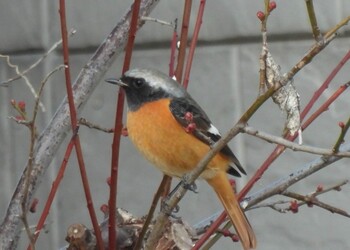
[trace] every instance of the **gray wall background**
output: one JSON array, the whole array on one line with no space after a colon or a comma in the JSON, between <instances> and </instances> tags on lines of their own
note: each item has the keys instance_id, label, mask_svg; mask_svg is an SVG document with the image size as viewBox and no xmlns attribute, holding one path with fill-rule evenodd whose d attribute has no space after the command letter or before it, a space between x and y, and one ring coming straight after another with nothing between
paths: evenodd
<instances>
[{"instance_id":1,"label":"gray wall background","mask_svg":"<svg viewBox=\"0 0 350 250\"><path fill-rule=\"evenodd\" d=\"M263 8L263 0L238 1L218 0L207 2L199 43L194 61L189 90L223 133L227 131L257 96L260 45L260 24L255 12ZM297 214L280 214L267 208L250 211L248 215L257 235L259 249L350 249L349 233L350 222L347 218L316 208L302 207ZM12 55L11 60L23 69L30 65L60 38L58 1L16 1L2 1L0 5L0 53ZM0 159L1 165L0 186L0 214L3 215L27 159L29 136L29 130L10 121L7 117L15 114L9 104L11 99L26 100L28 112L32 111L33 99L23 80L18 80L6 88L0 88ZM132 1L113 1L77 0L67 2L68 26L77 29L77 34L70 39L72 75L73 79L97 47L118 21ZM271 52L284 72L290 69L305 53L313 43L304 1L277 1L277 8L271 15L268 26ZM48 219L47 233L40 234L38 249L56 249L65 244L64 240L67 227L76 221L91 227L76 159L72 157ZM118 205L139 216L144 216L162 175L145 161L136 151L126 137L122 141L119 181ZM81 127L80 134L93 196L96 209L108 201L108 187L105 181L109 174L112 135ZM338 38L294 79L301 97L301 107L305 105L314 92L349 49L349 27L344 27ZM147 23L138 34L136 40L138 45L133 55L132 67L153 67L168 72L169 50L172 29L153 23ZM338 122L347 120L349 113L349 96L346 91L303 135L305 144L331 148L339 132ZM102 82L91 97L81 115L91 121L105 127L113 127L117 88ZM221 205L206 183L198 181L199 194L189 193L181 203L180 215L186 220L193 224L221 209ZM244 135L239 135L230 144L246 168L248 176L236 181L241 188L275 146ZM291 190L304 194L314 191L318 184L331 185L349 177L349 160L343 160L292 187ZM287 175L316 157L312 155L286 151L272 166L257 184L255 190L262 188L271 181ZM315 7L321 31L326 31L350 13L350 2L345 0L317 0ZM48 111L39 114L38 129L43 130L64 96L65 91L63 73L56 73L44 89L43 101ZM284 114L269 100L252 119L250 125L276 135L281 134L284 122ZM183 1L162 0L150 16L165 20L181 19ZM38 211L41 211L65 150L66 140L54 161L36 195L39 200ZM42 78L57 65L62 63L61 51L57 50L27 76L37 89ZM349 211L349 195L350 189L347 185L341 192L332 192L322 196L321 200ZM325 100L342 84L348 81L350 66L346 65L316 105ZM13 77L15 72L0 59L0 81ZM123 57L120 57L105 77L120 76ZM222 239L215 249L239 249L239 245L231 243L229 239ZM28 215L32 224L36 222L40 213ZM19 248L23 250L27 243L24 233ZM198 1L194 1L193 18L197 12ZM97 212L100 219L103 213Z\"/></svg>"}]
</instances>

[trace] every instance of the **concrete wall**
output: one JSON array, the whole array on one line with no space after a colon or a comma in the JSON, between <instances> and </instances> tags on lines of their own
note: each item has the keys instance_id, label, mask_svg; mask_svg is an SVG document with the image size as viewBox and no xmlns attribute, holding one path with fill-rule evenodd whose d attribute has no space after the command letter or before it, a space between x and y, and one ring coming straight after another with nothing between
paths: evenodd
<instances>
[{"instance_id":1,"label":"concrete wall","mask_svg":"<svg viewBox=\"0 0 350 250\"><path fill-rule=\"evenodd\" d=\"M225 133L254 100L257 95L260 45L260 24L255 12L263 8L263 0L238 1L218 0L207 2L199 44L194 61L189 91L202 106L220 130ZM302 207L297 214L281 214L266 208L254 210L247 214L258 237L258 249L268 250L281 249L350 249L349 233L350 222L347 218L332 214L322 209ZM0 53L11 55L11 59L23 69L29 66L60 38L58 1L15 1L2 1L0 5ZM6 118L15 113L9 105L10 99L25 100L30 114L33 106L33 98L23 80L18 80L6 88L0 88L0 160L1 164L0 187L0 213L3 215L27 159L29 136L28 129ZM72 75L73 80L96 48L115 25L132 1L111 1L77 0L67 2L68 26L77 29L77 34L70 39ZM277 8L270 17L268 26L271 52L284 73L290 69L305 53L313 43L304 1L277 1ZM55 249L65 244L64 240L67 227L76 222L90 225L76 159L72 157L48 220L47 233L40 236L37 249ZM162 175L143 159L136 151L126 137L122 141L119 181L118 205L137 215L144 216ZM105 181L109 173L112 135L82 127L80 131L82 145L96 208L108 201L108 187ZM346 25L338 38L293 80L301 96L301 107L305 105L313 94L349 49L349 29ZM132 60L132 67L153 67L167 72L170 52L169 47L172 29L153 23L147 23L138 34L136 40L138 45ZM331 147L337 138L339 131L338 122L347 120L349 116L349 95L345 93L304 134L304 143L321 147ZM101 82L84 108L82 116L104 127L113 127L116 92L116 87ZM213 213L222 209L212 190L204 182L198 181L199 194L189 193L181 203L180 215L191 224L196 223ZM239 188L243 185L275 147L245 135L240 135L230 144L246 168L248 176L238 180ZM317 156L287 150L272 166L257 184L255 190L297 169ZM331 185L349 177L348 160L343 160L290 188L303 194L311 193L318 184ZM343 0L319 0L314 3L321 31L326 31L350 13L350 2ZM43 102L48 111L39 115L38 127L40 131L45 128L64 96L63 73L56 73L44 89ZM280 136L284 123L284 114L269 100L250 121L249 125ZM61 147L36 195L39 200L38 210L42 209L66 147L67 139ZM171 22L175 18L181 19L183 1L162 0L150 16ZM62 62L61 50L57 50L27 76L37 89L40 81L49 71ZM347 210L349 202L349 187L345 186L341 192L332 192L322 196L321 200ZM349 80L349 65L345 66L317 104L323 103L341 84ZM0 81L13 77L14 73L2 58L0 64ZM105 77L120 76L123 57L119 57ZM229 239L222 239L214 249L240 248L237 244L233 245ZM29 215L32 225L36 222L40 213ZM27 241L24 232L19 249L23 249ZM197 11L198 1L194 1L193 18ZM97 212L101 219L103 213Z\"/></svg>"}]
</instances>

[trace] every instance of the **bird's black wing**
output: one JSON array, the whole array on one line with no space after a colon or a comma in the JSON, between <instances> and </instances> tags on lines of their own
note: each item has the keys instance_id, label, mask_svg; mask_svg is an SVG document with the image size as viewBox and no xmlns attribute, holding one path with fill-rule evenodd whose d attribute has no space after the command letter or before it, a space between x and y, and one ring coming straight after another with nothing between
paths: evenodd
<instances>
[{"instance_id":1,"label":"bird's black wing","mask_svg":"<svg viewBox=\"0 0 350 250\"><path fill-rule=\"evenodd\" d=\"M196 102L189 96L186 97L176 98L172 99L169 106L171 112L174 117L185 129L189 129L190 123L194 123L195 125L193 129L194 130L190 129L192 134L197 138L208 145L211 146L217 142L221 137L219 132L211 122L209 118L206 114ZM230 148L226 145L221 151L221 153L229 157L232 162L237 166L238 170L230 166L230 168L226 171L230 174L236 176L241 176L240 172L246 175L245 171L238 160Z\"/></svg>"}]
</instances>

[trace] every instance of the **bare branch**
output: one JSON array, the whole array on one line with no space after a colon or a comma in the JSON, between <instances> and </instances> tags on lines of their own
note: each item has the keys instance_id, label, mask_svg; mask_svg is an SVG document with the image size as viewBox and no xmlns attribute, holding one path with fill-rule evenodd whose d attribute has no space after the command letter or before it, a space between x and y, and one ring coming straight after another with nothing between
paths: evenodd
<instances>
[{"instance_id":1,"label":"bare branch","mask_svg":"<svg viewBox=\"0 0 350 250\"><path fill-rule=\"evenodd\" d=\"M327 149L311 146L304 145L300 145L291 141L284 139L284 138L272 135L265 132L254 129L253 127L246 126L242 128L242 131L247 134L251 135L264 140L268 142L277 144L282 145L294 151L298 151L310 153L312 154L333 156L346 157L350 157L350 152L339 152L335 153L332 149Z\"/></svg>"}]
</instances>

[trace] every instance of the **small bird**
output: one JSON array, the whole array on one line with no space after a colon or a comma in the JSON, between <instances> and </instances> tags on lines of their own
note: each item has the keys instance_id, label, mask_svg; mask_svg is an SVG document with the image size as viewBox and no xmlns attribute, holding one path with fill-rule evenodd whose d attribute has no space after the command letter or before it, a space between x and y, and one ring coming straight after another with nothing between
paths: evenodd
<instances>
[{"instance_id":1,"label":"small bird","mask_svg":"<svg viewBox=\"0 0 350 250\"><path fill-rule=\"evenodd\" d=\"M213 125L205 112L181 85L165 74L153 69L136 69L128 70L120 79L108 79L107 82L119 85L125 92L128 106L127 121L127 129L130 139L143 156L158 168L166 175L180 178L195 168L197 164L210 149L211 145L219 140L221 136L217 128ZM236 198L226 173L239 177L246 173L242 166L229 147L225 146L209 163L201 176L213 188L224 207L236 231L245 250L256 248L256 237Z\"/></svg>"}]
</instances>

